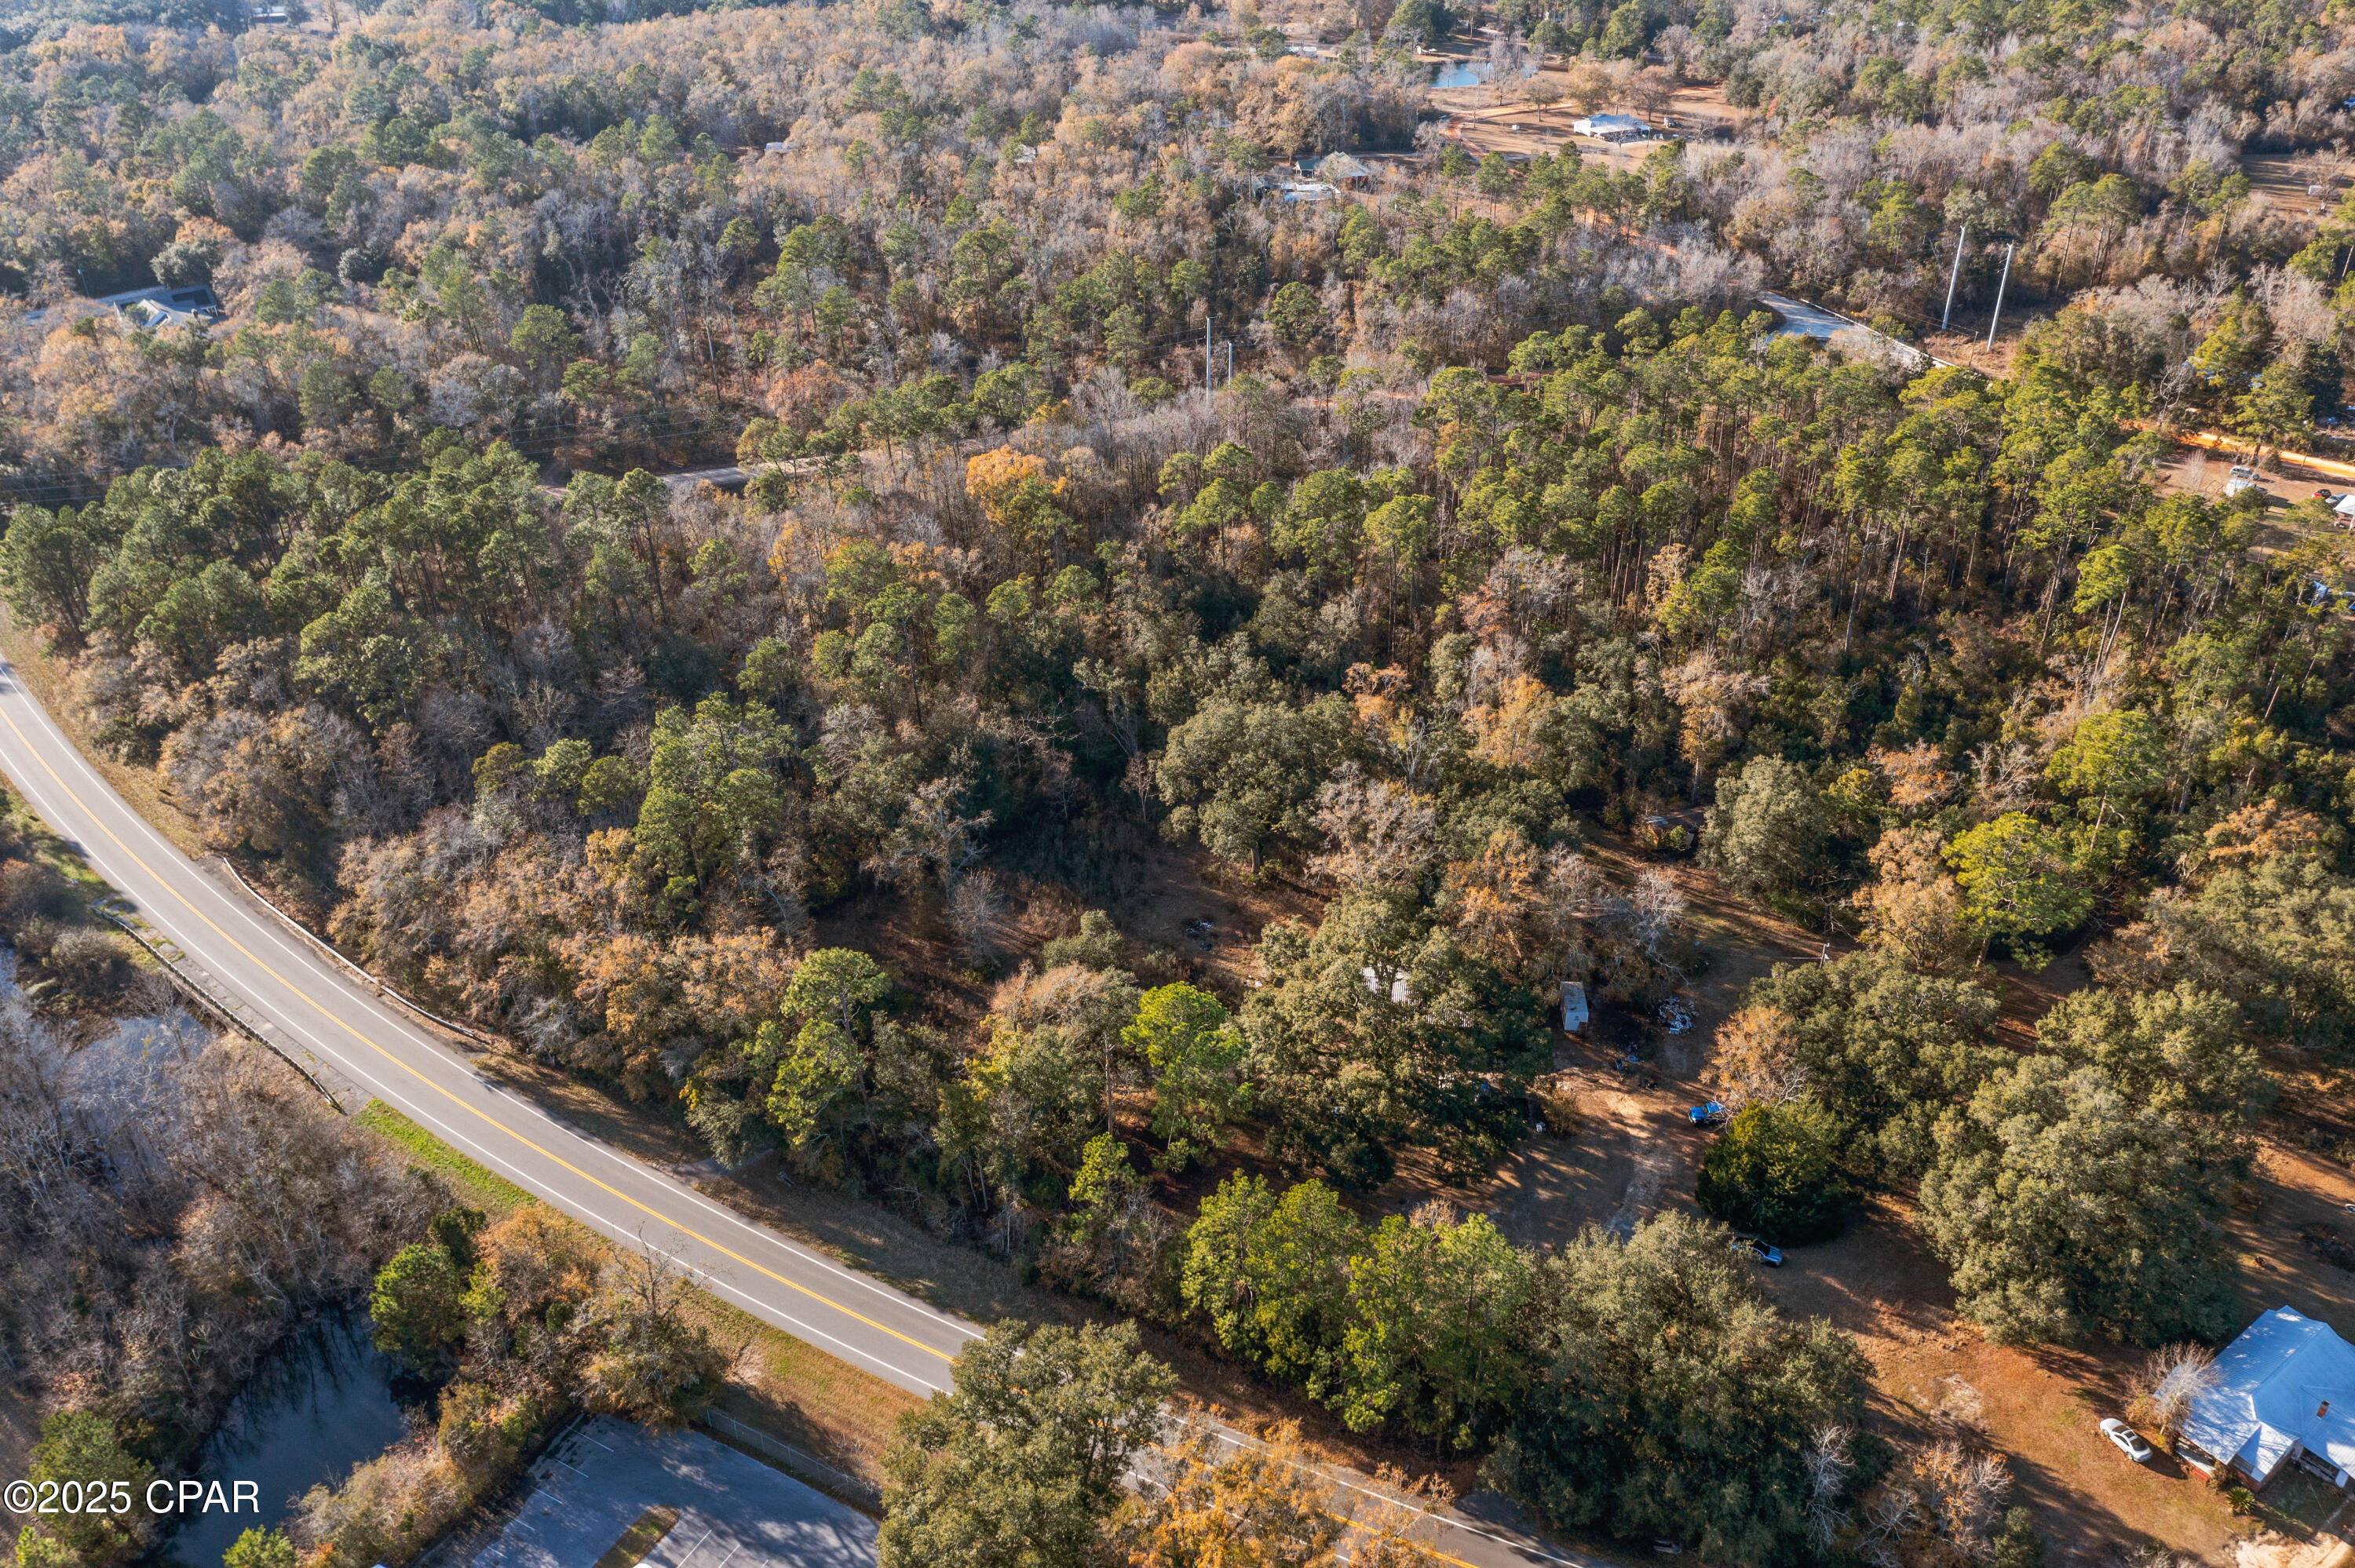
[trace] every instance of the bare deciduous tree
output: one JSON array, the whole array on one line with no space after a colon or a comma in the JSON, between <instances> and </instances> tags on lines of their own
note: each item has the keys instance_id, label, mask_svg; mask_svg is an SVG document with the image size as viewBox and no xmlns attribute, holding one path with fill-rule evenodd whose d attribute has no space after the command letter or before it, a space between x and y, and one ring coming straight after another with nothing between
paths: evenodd
<instances>
[{"instance_id":1,"label":"bare deciduous tree","mask_svg":"<svg viewBox=\"0 0 2355 1568\"><path fill-rule=\"evenodd\" d=\"M1898 1462L1865 1497L1856 1546L1859 1556L1881 1568L1966 1568L1987 1561L2012 1482L2000 1457L1972 1453L1952 1441L1902 1451Z\"/></svg>"},{"instance_id":2,"label":"bare deciduous tree","mask_svg":"<svg viewBox=\"0 0 2355 1568\"><path fill-rule=\"evenodd\" d=\"M1412 884L1425 873L1435 852L1436 814L1431 802L1404 785L1387 779L1369 779L1351 765L1320 789L1314 820L1333 848L1310 861L1311 870L1332 878L1348 890Z\"/></svg>"},{"instance_id":3,"label":"bare deciduous tree","mask_svg":"<svg viewBox=\"0 0 2355 1568\"><path fill-rule=\"evenodd\" d=\"M2162 1347L2148 1356L2139 1379L2133 1418L2170 1440L2175 1436L2192 1402L2216 1383L2213 1352L2201 1346L2189 1341Z\"/></svg>"},{"instance_id":4,"label":"bare deciduous tree","mask_svg":"<svg viewBox=\"0 0 2355 1568\"><path fill-rule=\"evenodd\" d=\"M982 867L959 879L950 889L946 902L947 924L968 952L980 956L994 950L1007 903L993 872Z\"/></svg>"},{"instance_id":5,"label":"bare deciduous tree","mask_svg":"<svg viewBox=\"0 0 2355 1568\"><path fill-rule=\"evenodd\" d=\"M1838 1506L1854 1469L1850 1429L1836 1423L1825 1423L1812 1432L1802 1459L1807 1470L1809 1490L1806 1505L1807 1532L1818 1550L1829 1550L1849 1520Z\"/></svg>"}]
</instances>

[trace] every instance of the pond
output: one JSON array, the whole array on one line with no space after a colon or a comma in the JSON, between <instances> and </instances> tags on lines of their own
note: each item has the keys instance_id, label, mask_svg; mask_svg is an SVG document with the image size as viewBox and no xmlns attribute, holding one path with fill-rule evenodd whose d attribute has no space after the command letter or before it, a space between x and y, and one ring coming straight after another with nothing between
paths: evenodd
<instances>
[{"instance_id":1,"label":"pond","mask_svg":"<svg viewBox=\"0 0 2355 1568\"><path fill-rule=\"evenodd\" d=\"M200 1480L257 1483L262 1513L198 1515L160 1542L153 1562L180 1568L219 1568L225 1550L248 1528L282 1524L293 1500L317 1483L340 1484L358 1463L376 1457L408 1435L403 1409L427 1392L403 1376L400 1364L374 1348L367 1314L355 1310L321 1318L303 1327L266 1360L232 1401L221 1425L201 1451L193 1473Z\"/></svg>"},{"instance_id":2,"label":"pond","mask_svg":"<svg viewBox=\"0 0 2355 1568\"><path fill-rule=\"evenodd\" d=\"M1435 70L1432 85L1435 89L1465 88L1486 84L1490 79L1492 68L1489 62L1483 60L1452 60Z\"/></svg>"}]
</instances>

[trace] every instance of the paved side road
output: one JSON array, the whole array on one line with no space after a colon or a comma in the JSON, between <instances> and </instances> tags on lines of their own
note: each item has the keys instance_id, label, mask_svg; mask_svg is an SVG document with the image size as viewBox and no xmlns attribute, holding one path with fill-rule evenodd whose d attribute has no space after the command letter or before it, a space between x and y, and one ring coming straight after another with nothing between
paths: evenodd
<instances>
[{"instance_id":1,"label":"paved side road","mask_svg":"<svg viewBox=\"0 0 2355 1568\"><path fill-rule=\"evenodd\" d=\"M872 1568L877 1561L875 1521L699 1432L654 1433L635 1425L602 1417L571 1427L532 1467L528 1492L499 1537L473 1560L472 1568L591 1568L650 1508L677 1509L677 1521L644 1560L645 1568Z\"/></svg>"},{"instance_id":2,"label":"paved side road","mask_svg":"<svg viewBox=\"0 0 2355 1568\"><path fill-rule=\"evenodd\" d=\"M1900 342L1848 317L1810 303L1767 291L1759 297L1781 322L1773 336L1795 335L1828 341L1845 333L1857 334L1883 344L1917 371L1945 364L1918 347Z\"/></svg>"},{"instance_id":3,"label":"paved side road","mask_svg":"<svg viewBox=\"0 0 2355 1568\"><path fill-rule=\"evenodd\" d=\"M0 659L0 768L37 813L123 896L147 927L182 949L275 1043L308 1053L341 1081L398 1110L470 1157L618 1244L656 1248L705 1275L708 1287L763 1320L919 1395L948 1389L952 1361L981 1328L815 1253L705 1198L680 1181L567 1128L476 1073L458 1055L244 895L208 876L123 800L89 763L5 661ZM1592 1561L1525 1534L1495 1499L1476 1498L1437 1520L1437 1548L1459 1568L1589 1567ZM1336 1485L1355 1490L1364 1478L1342 1475Z\"/></svg>"}]
</instances>

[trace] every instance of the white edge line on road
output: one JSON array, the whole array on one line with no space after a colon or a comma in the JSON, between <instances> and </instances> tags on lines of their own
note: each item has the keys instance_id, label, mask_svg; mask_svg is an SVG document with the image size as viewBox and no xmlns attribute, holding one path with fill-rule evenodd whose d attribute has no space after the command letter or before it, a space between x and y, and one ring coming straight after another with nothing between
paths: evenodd
<instances>
[{"instance_id":1,"label":"white edge line on road","mask_svg":"<svg viewBox=\"0 0 2355 1568\"><path fill-rule=\"evenodd\" d=\"M957 1335L960 1343L979 1336L981 1329L945 1315L913 1296L824 1256L712 1201L677 1179L569 1127L524 1097L511 1098L556 1134L630 1175L639 1177L727 1222L745 1237L776 1248L788 1256L875 1295L897 1309L909 1310ZM233 910L248 927L288 959L357 996L350 980L324 967L320 957L294 945L290 935L213 881L101 777L11 666L0 659L0 677L26 699L54 743L101 800L113 799L146 841L144 847L169 862L187 866L224 909ZM378 1003L368 1010L406 1043L427 1051L437 1063L472 1079L472 1070L443 1045ZM307 1046L341 1067L343 1056L323 1040L282 1022L280 1026L303 1036ZM97 860L95 848L73 836L83 857ZM207 965L218 976L229 966L214 960ZM108 880L126 892L124 878L111 875ZM60 813L49 811L53 823L61 822ZM84 811L96 821L95 810L84 805Z\"/></svg>"},{"instance_id":2,"label":"white edge line on road","mask_svg":"<svg viewBox=\"0 0 2355 1568\"><path fill-rule=\"evenodd\" d=\"M643 1243L643 1237L628 1232L559 1192L551 1185L532 1176L505 1157L449 1125L422 1104L407 1099L366 1070L352 1065L320 1038L292 1020L272 1020L273 1024L338 1065L374 1097L433 1129L444 1140L511 1175L517 1183L555 1208L625 1246ZM707 1283L737 1299L757 1317L814 1340L822 1340L885 1372L887 1380L905 1388L902 1379L911 1379L936 1392L946 1387L797 1319L778 1307L758 1301L724 1278L717 1268L697 1268ZM121 890L126 879L110 873L106 859L95 845L81 842L80 835L67 835L73 839L80 854ZM44 792L27 786L21 778L13 781L39 811ZM555 1123L570 1140L595 1149L603 1148ZM62 827L66 817L53 808L41 812L55 826ZM203 955L194 943L182 942L182 946ZM216 962L208 966L217 971L229 966ZM224 891L215 888L225 903L229 903ZM316 959L307 959L316 973ZM171 853L179 854L176 845Z\"/></svg>"},{"instance_id":3,"label":"white edge line on road","mask_svg":"<svg viewBox=\"0 0 2355 1568\"><path fill-rule=\"evenodd\" d=\"M1527 1558L1561 1564L1565 1568L1595 1568L1590 1562L1556 1555L1540 1548L1490 1532L1473 1524L1411 1503L1390 1492L1345 1478L1348 1472L1336 1473L1330 1467L1317 1466L1315 1472L1339 1488L1430 1520L1442 1528L1468 1534L1523 1554ZM1233 1447L1263 1450L1263 1446L1218 1425L1209 1429L1219 1441Z\"/></svg>"},{"instance_id":4,"label":"white edge line on road","mask_svg":"<svg viewBox=\"0 0 2355 1568\"><path fill-rule=\"evenodd\" d=\"M649 1180L665 1193L684 1198L751 1239L775 1247L788 1257L878 1295L969 1340L979 1331L870 1277L843 1266L707 1198L683 1181L570 1128L525 1097L509 1097L568 1145L592 1152L628 1175ZM218 902L295 966L332 981L344 994L357 995L347 977L326 969L318 957L293 945L291 937L213 881L101 777L12 668L0 660L0 698L13 688L37 717L37 724L104 801L112 800L161 860L187 867ZM385 1084L374 1072L355 1065L312 1031L287 1018L270 1021L341 1070L375 1097L434 1129L445 1140L505 1171L553 1207L621 1245L643 1244L644 1238L603 1219ZM825 1342L883 1371L887 1381L912 1380L937 1393L949 1387L882 1359L749 1295L717 1269L698 1268L705 1283L773 1325ZM1531 1559L1574 1568L1591 1568L1581 1560L1564 1557L1408 1502L1319 1466L1319 1474L1341 1489L1376 1499ZM128 879L112 872L98 845L66 829L68 815L31 782L33 768L13 768L18 789L119 891L129 893ZM378 1003L365 1008L403 1044L425 1051L430 1061L489 1088L443 1045ZM226 983L228 964L202 952L203 942L174 938ZM1220 1426L1211 1428L1220 1442L1238 1448L1257 1446ZM314 1008L323 1004L291 984L286 989ZM94 807L80 808L102 830Z\"/></svg>"}]
</instances>

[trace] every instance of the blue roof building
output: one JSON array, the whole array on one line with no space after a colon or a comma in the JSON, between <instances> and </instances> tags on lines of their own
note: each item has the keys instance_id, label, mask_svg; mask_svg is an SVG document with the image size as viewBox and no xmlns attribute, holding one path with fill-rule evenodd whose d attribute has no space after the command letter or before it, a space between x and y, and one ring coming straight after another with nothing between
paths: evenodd
<instances>
[{"instance_id":1,"label":"blue roof building","mask_svg":"<svg viewBox=\"0 0 2355 1568\"><path fill-rule=\"evenodd\" d=\"M2355 1468L2355 1350L2328 1326L2284 1306L2259 1317L2219 1355L2213 1366L2214 1382L2192 1399L2179 1430L2187 1459L2204 1471L2225 1464L2261 1489L2290 1461L2344 1489Z\"/></svg>"}]
</instances>

